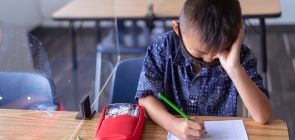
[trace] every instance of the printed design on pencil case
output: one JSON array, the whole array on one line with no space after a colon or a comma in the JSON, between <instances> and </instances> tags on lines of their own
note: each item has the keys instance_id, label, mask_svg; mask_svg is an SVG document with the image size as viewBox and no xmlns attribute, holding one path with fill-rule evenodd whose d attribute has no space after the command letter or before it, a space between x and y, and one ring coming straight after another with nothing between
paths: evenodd
<instances>
[{"instance_id":1,"label":"printed design on pencil case","mask_svg":"<svg viewBox=\"0 0 295 140\"><path fill-rule=\"evenodd\" d=\"M109 104L107 107L106 113L105 115L105 119L109 117L113 117L114 118L118 115L128 115L136 117L140 116L139 115L139 107L132 105L134 104L124 103L120 103L116 104Z\"/></svg>"}]
</instances>

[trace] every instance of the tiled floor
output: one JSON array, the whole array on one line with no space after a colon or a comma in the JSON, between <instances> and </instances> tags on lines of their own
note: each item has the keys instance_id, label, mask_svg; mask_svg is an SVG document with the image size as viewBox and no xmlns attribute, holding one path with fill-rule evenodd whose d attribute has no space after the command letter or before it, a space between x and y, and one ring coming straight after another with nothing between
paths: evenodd
<instances>
[{"instance_id":1,"label":"tiled floor","mask_svg":"<svg viewBox=\"0 0 295 140\"><path fill-rule=\"evenodd\" d=\"M68 35L68 29L48 28L38 28L32 33L39 38L44 45L49 57L55 84L56 84L58 94L61 102L65 105L65 109L70 111L78 109L78 103L85 94L90 94L93 99L95 80L96 50L96 41L97 43L95 28L83 29L80 28L76 30L77 34L77 44L79 68L75 71L72 70L71 55L71 44ZM290 139L295 139L295 120L294 122L295 114L294 110L295 104L295 65L295 34L294 27L292 26L287 31L285 26L283 31L282 29L276 27L274 31L273 28L268 28L267 37L268 72L266 76L267 78L267 86L270 92L270 99L273 110L273 117L284 120L288 124ZM260 44L259 35L248 28L246 31L244 43L248 45L253 50L257 57L260 64ZM104 99L100 102L107 102L109 88L106 88L101 96ZM104 59L111 59L114 63L118 57L113 57L103 56ZM138 55L136 56L121 56L121 59L125 59L131 57L140 57L143 55ZM107 36L108 30L103 30L102 36ZM144 41L144 35L139 36L142 43ZM259 65L257 70L261 71L261 66ZM130 40L126 34L125 40Z\"/></svg>"}]
</instances>

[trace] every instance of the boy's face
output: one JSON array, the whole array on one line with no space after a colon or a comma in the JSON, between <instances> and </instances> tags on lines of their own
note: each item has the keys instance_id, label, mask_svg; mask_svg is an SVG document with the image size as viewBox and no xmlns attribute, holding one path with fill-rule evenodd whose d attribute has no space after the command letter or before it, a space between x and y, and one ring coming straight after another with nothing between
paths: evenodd
<instances>
[{"instance_id":1,"label":"boy's face","mask_svg":"<svg viewBox=\"0 0 295 140\"><path fill-rule=\"evenodd\" d=\"M179 25L179 22L173 21L173 23L172 24L175 31L180 37L181 40L183 44L184 49L182 51L183 55L190 61L190 59L195 59L191 61L197 61L194 63L198 63L201 67L209 68L212 68L220 64L220 63L217 56L206 52L204 48L209 47L205 45L207 44L201 43L199 35L195 33L192 37L192 35L182 34L181 33ZM189 58L190 56L194 58Z\"/></svg>"}]
</instances>

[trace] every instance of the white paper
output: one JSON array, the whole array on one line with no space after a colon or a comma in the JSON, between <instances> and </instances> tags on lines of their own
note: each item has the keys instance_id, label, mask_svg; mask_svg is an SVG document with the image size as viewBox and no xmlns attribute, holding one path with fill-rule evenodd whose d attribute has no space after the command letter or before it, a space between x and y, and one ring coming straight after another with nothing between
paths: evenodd
<instances>
[{"instance_id":1,"label":"white paper","mask_svg":"<svg viewBox=\"0 0 295 140\"><path fill-rule=\"evenodd\" d=\"M204 121L206 130L210 135L210 137L206 136L204 136L200 139L203 140L248 140L248 137L245 129L244 124L242 120L223 120L219 121ZM169 140L179 140L178 138L170 133L168 133L167 138Z\"/></svg>"}]
</instances>

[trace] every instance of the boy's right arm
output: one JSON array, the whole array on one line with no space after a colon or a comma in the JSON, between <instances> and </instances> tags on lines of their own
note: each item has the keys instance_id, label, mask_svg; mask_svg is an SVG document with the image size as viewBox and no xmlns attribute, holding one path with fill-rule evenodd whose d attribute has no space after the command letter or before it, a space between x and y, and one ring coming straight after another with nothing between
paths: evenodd
<instances>
[{"instance_id":1,"label":"boy's right arm","mask_svg":"<svg viewBox=\"0 0 295 140\"><path fill-rule=\"evenodd\" d=\"M204 122L200 120L194 119L193 119L189 121L182 117L178 118L174 116L169 113L161 102L153 96L150 95L150 96L139 98L139 104L143 106L144 107L147 114L153 121L162 127L167 131L171 133L181 139L199 139L202 135L204 131Z\"/></svg>"}]
</instances>

